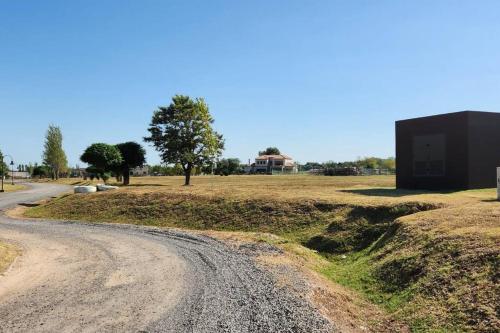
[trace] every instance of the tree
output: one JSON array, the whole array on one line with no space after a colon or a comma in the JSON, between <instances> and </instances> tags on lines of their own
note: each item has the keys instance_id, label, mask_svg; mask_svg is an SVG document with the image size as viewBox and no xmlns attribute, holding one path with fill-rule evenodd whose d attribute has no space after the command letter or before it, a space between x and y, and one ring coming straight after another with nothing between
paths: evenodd
<instances>
[{"instance_id":1,"label":"tree","mask_svg":"<svg viewBox=\"0 0 500 333\"><path fill-rule=\"evenodd\" d=\"M63 137L61 131L59 127L53 125L49 125L46 135L44 147L43 158L43 163L50 168L51 174L53 179L58 179L61 172L65 172L67 169L67 160L66 155L63 149L62 144Z\"/></svg>"},{"instance_id":2,"label":"tree","mask_svg":"<svg viewBox=\"0 0 500 333\"><path fill-rule=\"evenodd\" d=\"M145 162L145 155L146 153L143 147L139 144L135 142L124 142L116 145L121 154L123 160L119 167L118 171L123 177L123 185L128 185L130 182L130 170L135 167L142 166Z\"/></svg>"},{"instance_id":3,"label":"tree","mask_svg":"<svg viewBox=\"0 0 500 333\"><path fill-rule=\"evenodd\" d=\"M302 170L307 171L314 169L319 169L323 168L323 165L321 163L317 162L308 162L301 166L301 168Z\"/></svg>"},{"instance_id":4,"label":"tree","mask_svg":"<svg viewBox=\"0 0 500 333\"><path fill-rule=\"evenodd\" d=\"M230 158L226 159L221 159L217 164L215 171L216 174L221 175L227 176L233 174L239 174L243 173L240 160L237 158Z\"/></svg>"},{"instance_id":5,"label":"tree","mask_svg":"<svg viewBox=\"0 0 500 333\"><path fill-rule=\"evenodd\" d=\"M1 151L0 152L0 164L1 162L0 169L0 177L2 177L8 173L8 166L4 161L3 159L4 157Z\"/></svg>"},{"instance_id":6,"label":"tree","mask_svg":"<svg viewBox=\"0 0 500 333\"><path fill-rule=\"evenodd\" d=\"M31 176L33 174L34 168L33 164L31 162L27 165L26 166L26 170L30 175Z\"/></svg>"},{"instance_id":7,"label":"tree","mask_svg":"<svg viewBox=\"0 0 500 333\"><path fill-rule=\"evenodd\" d=\"M382 159L381 164L380 162L380 167L384 169L393 170L397 169L396 168L396 161L394 157L390 157L386 159Z\"/></svg>"},{"instance_id":8,"label":"tree","mask_svg":"<svg viewBox=\"0 0 500 333\"><path fill-rule=\"evenodd\" d=\"M161 153L162 161L167 164L180 164L184 172L185 178L185 185L190 185L190 178L192 170L197 167L201 167L211 162L221 155L224 145L224 141L221 135L216 132L212 127L214 121L209 111L208 104L201 98L197 98L193 101L189 96L177 95L172 98L172 103L167 107L159 107L154 113L148 130L151 135L143 140L153 143L155 149Z\"/></svg>"},{"instance_id":9,"label":"tree","mask_svg":"<svg viewBox=\"0 0 500 333\"><path fill-rule=\"evenodd\" d=\"M49 175L50 173L50 171L47 166L38 166L38 165L33 168L32 176L34 177L38 176L39 178L40 179Z\"/></svg>"},{"instance_id":10,"label":"tree","mask_svg":"<svg viewBox=\"0 0 500 333\"><path fill-rule=\"evenodd\" d=\"M259 151L259 156L266 155L279 155L281 154L280 150L276 147L268 147L263 151Z\"/></svg>"},{"instance_id":11,"label":"tree","mask_svg":"<svg viewBox=\"0 0 500 333\"><path fill-rule=\"evenodd\" d=\"M122 164L123 160L120 151L116 146L103 143L95 143L86 148L86 149L80 158L82 162L90 164L94 173L102 178L106 182L107 178L109 178L109 172L115 170Z\"/></svg>"}]
</instances>

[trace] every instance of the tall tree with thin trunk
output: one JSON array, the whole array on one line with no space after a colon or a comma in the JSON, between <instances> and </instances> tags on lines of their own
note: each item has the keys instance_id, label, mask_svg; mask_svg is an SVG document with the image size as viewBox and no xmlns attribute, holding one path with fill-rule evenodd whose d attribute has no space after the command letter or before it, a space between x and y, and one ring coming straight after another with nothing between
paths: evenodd
<instances>
[{"instance_id":1,"label":"tall tree with thin trunk","mask_svg":"<svg viewBox=\"0 0 500 333\"><path fill-rule=\"evenodd\" d=\"M220 156L224 147L224 141L221 135L216 132L212 127L214 121L209 111L208 106L203 98L192 99L187 96L177 95L172 98L172 103L167 107L160 107L154 112L150 126L148 129L151 135L143 139L147 142L151 142L160 153L164 163L169 164L178 164L182 167L185 177L185 185L190 185L190 178L192 171L195 167L201 167L213 161Z\"/></svg>"},{"instance_id":2,"label":"tall tree with thin trunk","mask_svg":"<svg viewBox=\"0 0 500 333\"><path fill-rule=\"evenodd\" d=\"M50 168L51 174L53 179L58 179L61 172L65 172L67 169L67 158L62 146L63 137L60 128L54 125L50 125L46 133L43 156L43 163Z\"/></svg>"}]
</instances>

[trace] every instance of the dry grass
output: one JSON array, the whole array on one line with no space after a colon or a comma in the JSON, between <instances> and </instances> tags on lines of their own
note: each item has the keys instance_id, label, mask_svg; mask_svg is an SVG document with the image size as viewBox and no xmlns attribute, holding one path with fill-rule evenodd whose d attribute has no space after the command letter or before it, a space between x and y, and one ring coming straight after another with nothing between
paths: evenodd
<instances>
[{"instance_id":1,"label":"dry grass","mask_svg":"<svg viewBox=\"0 0 500 333\"><path fill-rule=\"evenodd\" d=\"M5 192L12 192L26 189L26 186L20 184L16 184L12 185L10 184L4 183L4 188Z\"/></svg>"},{"instance_id":2,"label":"dry grass","mask_svg":"<svg viewBox=\"0 0 500 333\"><path fill-rule=\"evenodd\" d=\"M0 242L0 274L4 272L10 265L14 260L19 253L19 251L15 246L6 243Z\"/></svg>"},{"instance_id":3,"label":"dry grass","mask_svg":"<svg viewBox=\"0 0 500 333\"><path fill-rule=\"evenodd\" d=\"M242 176L202 176L192 177L192 186L182 186L184 177L131 177L131 184L127 188L127 192L136 194L157 192L158 193L191 194L204 196L240 199L258 199L274 201L279 200L286 201L313 200L333 202L341 204L367 205L384 205L411 202L419 202L453 204L460 204L482 200L492 200L497 196L494 189L477 190L456 192L440 192L401 190L395 189L395 176L345 176L335 177L300 175L269 176L265 175L244 175ZM68 178L57 180L58 183L70 185L82 185L102 183L102 181L84 181L77 179ZM113 185L121 185L112 179L108 182Z\"/></svg>"}]
</instances>

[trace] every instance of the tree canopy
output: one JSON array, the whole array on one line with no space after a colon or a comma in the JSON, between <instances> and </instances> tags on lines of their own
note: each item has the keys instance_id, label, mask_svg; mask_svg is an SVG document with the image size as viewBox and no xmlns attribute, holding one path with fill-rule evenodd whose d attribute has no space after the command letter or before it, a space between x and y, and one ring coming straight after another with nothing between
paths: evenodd
<instances>
[{"instance_id":1,"label":"tree canopy","mask_svg":"<svg viewBox=\"0 0 500 333\"><path fill-rule=\"evenodd\" d=\"M142 166L145 162L145 157L146 153L143 147L139 144L135 142L126 142L115 145L121 153L122 161L119 167L118 171L123 177L123 184L127 186L130 182L130 170L135 167Z\"/></svg>"},{"instance_id":2,"label":"tree canopy","mask_svg":"<svg viewBox=\"0 0 500 333\"><path fill-rule=\"evenodd\" d=\"M37 176L40 178L48 176L50 173L50 171L47 166L40 166L36 165L38 166L33 167L32 176L36 177Z\"/></svg>"},{"instance_id":3,"label":"tree canopy","mask_svg":"<svg viewBox=\"0 0 500 333\"><path fill-rule=\"evenodd\" d=\"M67 169L67 158L62 146L62 142L63 138L62 133L59 127L50 124L46 133L43 156L43 162L50 170L53 179L58 179L61 172L65 172Z\"/></svg>"},{"instance_id":4,"label":"tree canopy","mask_svg":"<svg viewBox=\"0 0 500 333\"><path fill-rule=\"evenodd\" d=\"M8 171L8 166L3 159L3 155L1 151L0 152L0 164L1 162L0 169L0 176L4 176Z\"/></svg>"},{"instance_id":5,"label":"tree canopy","mask_svg":"<svg viewBox=\"0 0 500 333\"><path fill-rule=\"evenodd\" d=\"M189 96L177 95L172 98L171 104L167 107L159 107L154 113L149 128L150 136L143 139L147 142L151 142L154 146L156 150L160 152L162 161L166 164L178 164L182 167L185 177L185 185L189 185L191 172L196 167L201 167L206 164L213 162L221 154L224 147L224 141L222 135L218 134L212 127L214 121L209 111L209 108L203 98L191 99Z\"/></svg>"},{"instance_id":6,"label":"tree canopy","mask_svg":"<svg viewBox=\"0 0 500 333\"><path fill-rule=\"evenodd\" d=\"M262 151L259 151L259 156L266 155L279 155L281 154L280 150L276 147L269 147Z\"/></svg>"},{"instance_id":7,"label":"tree canopy","mask_svg":"<svg viewBox=\"0 0 500 333\"><path fill-rule=\"evenodd\" d=\"M99 175L105 180L110 177L106 173L116 170L122 163L123 161L120 151L116 146L103 143L95 143L86 148L86 149L80 158L82 162L88 163L95 171L95 173Z\"/></svg>"},{"instance_id":8,"label":"tree canopy","mask_svg":"<svg viewBox=\"0 0 500 333\"><path fill-rule=\"evenodd\" d=\"M243 169L242 169L240 160L237 158L228 158L226 159L221 159L221 160L217 162L217 166L215 170L215 174L222 175L226 176L234 174L239 174L243 173Z\"/></svg>"}]
</instances>

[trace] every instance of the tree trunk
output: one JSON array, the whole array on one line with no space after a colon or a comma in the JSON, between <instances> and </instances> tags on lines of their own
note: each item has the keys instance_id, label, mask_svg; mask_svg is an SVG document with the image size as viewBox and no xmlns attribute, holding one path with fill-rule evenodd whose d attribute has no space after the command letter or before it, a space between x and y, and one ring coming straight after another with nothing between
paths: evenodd
<instances>
[{"instance_id":1,"label":"tree trunk","mask_svg":"<svg viewBox=\"0 0 500 333\"><path fill-rule=\"evenodd\" d=\"M188 186L190 185L191 169L192 169L190 166L185 169L185 184L183 185Z\"/></svg>"},{"instance_id":2,"label":"tree trunk","mask_svg":"<svg viewBox=\"0 0 500 333\"><path fill-rule=\"evenodd\" d=\"M129 185L130 181L130 172L129 168L125 168L123 171L123 185Z\"/></svg>"}]
</instances>

